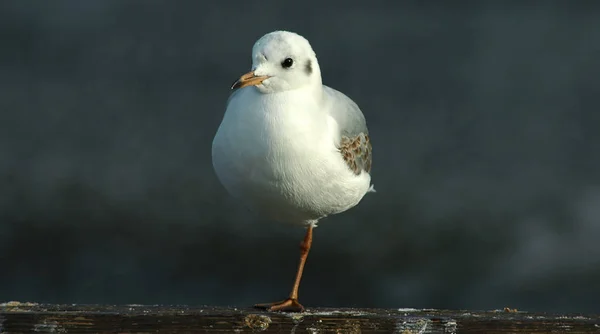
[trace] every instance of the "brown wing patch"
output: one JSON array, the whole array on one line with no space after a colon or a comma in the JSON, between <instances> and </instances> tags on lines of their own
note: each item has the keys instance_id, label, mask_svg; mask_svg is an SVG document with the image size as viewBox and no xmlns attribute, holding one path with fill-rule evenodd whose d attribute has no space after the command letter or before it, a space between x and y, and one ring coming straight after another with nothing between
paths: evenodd
<instances>
[{"instance_id":1,"label":"brown wing patch","mask_svg":"<svg viewBox=\"0 0 600 334\"><path fill-rule=\"evenodd\" d=\"M359 135L353 138L350 138L346 136L342 136L341 141L340 151L344 160L350 169L358 176L363 170L370 174L371 166L372 147L371 145L369 136L361 132Z\"/></svg>"}]
</instances>

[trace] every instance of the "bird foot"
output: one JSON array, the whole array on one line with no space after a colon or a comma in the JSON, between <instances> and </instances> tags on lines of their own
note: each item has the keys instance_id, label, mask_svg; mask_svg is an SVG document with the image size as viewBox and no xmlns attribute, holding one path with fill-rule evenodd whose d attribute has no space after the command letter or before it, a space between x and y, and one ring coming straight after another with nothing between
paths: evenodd
<instances>
[{"instance_id":1,"label":"bird foot","mask_svg":"<svg viewBox=\"0 0 600 334\"><path fill-rule=\"evenodd\" d=\"M282 302L258 304L254 305L254 307L270 311L291 312L300 312L304 311L304 307L299 303L297 299L288 298Z\"/></svg>"}]
</instances>

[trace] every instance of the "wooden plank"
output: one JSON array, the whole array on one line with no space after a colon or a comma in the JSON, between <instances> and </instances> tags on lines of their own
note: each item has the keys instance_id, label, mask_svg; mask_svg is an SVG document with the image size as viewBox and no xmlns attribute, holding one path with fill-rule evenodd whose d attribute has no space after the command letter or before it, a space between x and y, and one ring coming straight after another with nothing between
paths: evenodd
<instances>
[{"instance_id":1,"label":"wooden plank","mask_svg":"<svg viewBox=\"0 0 600 334\"><path fill-rule=\"evenodd\" d=\"M0 333L46 332L51 333L93 333L104 332L151 333L186 332L215 333L250 333L254 332L273 333L414 333L600 333L600 316L574 314L566 315L517 312L513 310L481 311L465 311L398 309L338 309L320 308L308 309L305 313L293 314L264 312L250 308L163 306L131 305L53 305L30 303L9 302L0 304Z\"/></svg>"}]
</instances>

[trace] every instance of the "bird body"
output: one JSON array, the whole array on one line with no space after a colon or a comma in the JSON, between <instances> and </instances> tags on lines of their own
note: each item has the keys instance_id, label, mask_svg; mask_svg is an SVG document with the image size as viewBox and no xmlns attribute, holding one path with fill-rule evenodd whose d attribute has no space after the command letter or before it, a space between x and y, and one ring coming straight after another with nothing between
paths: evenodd
<instances>
[{"instance_id":1,"label":"bird body","mask_svg":"<svg viewBox=\"0 0 600 334\"><path fill-rule=\"evenodd\" d=\"M342 212L356 205L369 189L370 176L367 172L357 175L347 166L339 149L341 136L339 126L335 119L323 109L323 97L305 93L305 89L300 89L270 94L263 94L251 88L239 90L229 104L223 122L215 138L213 149L213 162L219 178L227 191L254 210L275 221L295 223L310 223L331 214Z\"/></svg>"}]
</instances>

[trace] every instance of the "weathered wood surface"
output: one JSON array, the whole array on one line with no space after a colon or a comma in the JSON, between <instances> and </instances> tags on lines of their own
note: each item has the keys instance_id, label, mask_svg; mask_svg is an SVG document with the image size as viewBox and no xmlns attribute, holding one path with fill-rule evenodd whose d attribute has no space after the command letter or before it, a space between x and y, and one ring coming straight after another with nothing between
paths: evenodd
<instances>
[{"instance_id":1,"label":"weathered wood surface","mask_svg":"<svg viewBox=\"0 0 600 334\"><path fill-rule=\"evenodd\" d=\"M203 333L250 333L254 332L273 333L458 333L600 333L600 315L567 315L537 314L507 310L477 312L473 311L423 310L407 309L310 309L300 314L272 313L246 308L126 305L121 306L99 305L52 305L10 302L0 304L0 333L52 332L57 333L104 333L108 332L129 333L184 333L188 332Z\"/></svg>"}]
</instances>

